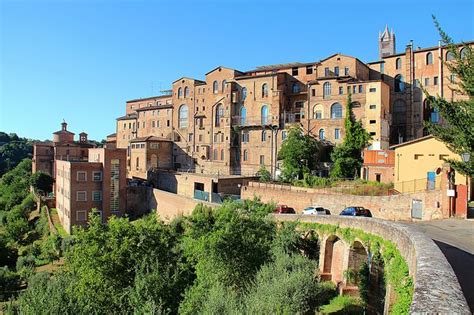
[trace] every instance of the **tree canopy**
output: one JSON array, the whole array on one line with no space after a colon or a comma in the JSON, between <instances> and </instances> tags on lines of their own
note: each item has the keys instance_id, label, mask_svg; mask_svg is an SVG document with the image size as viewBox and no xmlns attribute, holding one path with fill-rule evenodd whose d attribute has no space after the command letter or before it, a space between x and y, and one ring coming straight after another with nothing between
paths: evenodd
<instances>
[{"instance_id":1,"label":"tree canopy","mask_svg":"<svg viewBox=\"0 0 474 315\"><path fill-rule=\"evenodd\" d=\"M315 138L307 134L303 134L302 128L299 126L293 126L288 131L288 135L282 145L278 155L279 159L283 160L281 178L285 181L290 181L302 177L304 173L308 173L312 170L315 169L319 158L322 146Z\"/></svg>"},{"instance_id":2,"label":"tree canopy","mask_svg":"<svg viewBox=\"0 0 474 315\"><path fill-rule=\"evenodd\" d=\"M364 129L361 121L356 121L352 114L351 103L352 105L351 95L349 94L347 98L344 124L345 128L345 137L343 143L335 147L331 155L331 159L333 162L333 166L330 175L335 178L353 178L357 177L362 164L362 160L361 153L363 149L367 147L371 138L368 132Z\"/></svg>"},{"instance_id":3,"label":"tree canopy","mask_svg":"<svg viewBox=\"0 0 474 315\"><path fill-rule=\"evenodd\" d=\"M451 87L454 92L458 96L456 101L447 99L439 96L434 97L425 92L431 101L429 105L436 110L441 118L441 123L427 122L425 124L430 134L441 141L445 143L450 150L457 154L470 153L471 157L469 162L465 162L456 160L448 160L455 170L463 174L474 176L474 67L474 54L472 48L468 45L464 44L460 47L454 44L452 39L445 33L434 16L433 17L435 25L439 32L442 42L446 46L449 53L454 56L453 60L447 61L441 60L449 70L456 77L456 81Z\"/></svg>"},{"instance_id":4,"label":"tree canopy","mask_svg":"<svg viewBox=\"0 0 474 315\"><path fill-rule=\"evenodd\" d=\"M21 162L24 158L31 158L33 152L32 141L28 139L19 137L14 133L8 134L4 132L0 132L0 176L12 169Z\"/></svg>"}]
</instances>

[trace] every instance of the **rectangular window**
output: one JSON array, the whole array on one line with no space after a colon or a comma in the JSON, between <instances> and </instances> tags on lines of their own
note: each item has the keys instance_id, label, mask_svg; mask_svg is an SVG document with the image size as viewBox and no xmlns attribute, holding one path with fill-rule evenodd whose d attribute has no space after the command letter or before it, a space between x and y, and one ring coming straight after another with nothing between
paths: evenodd
<instances>
[{"instance_id":1,"label":"rectangular window","mask_svg":"<svg viewBox=\"0 0 474 315\"><path fill-rule=\"evenodd\" d=\"M120 177L120 160L118 159L111 159L110 180L110 211L113 212L119 211L119 205Z\"/></svg>"},{"instance_id":2,"label":"rectangular window","mask_svg":"<svg viewBox=\"0 0 474 315\"><path fill-rule=\"evenodd\" d=\"M260 161L259 161L261 166L263 166L265 162L265 156L264 155L260 155Z\"/></svg>"},{"instance_id":3,"label":"rectangular window","mask_svg":"<svg viewBox=\"0 0 474 315\"><path fill-rule=\"evenodd\" d=\"M93 174L93 181L102 181L102 172L100 171L95 171L91 174Z\"/></svg>"},{"instance_id":4,"label":"rectangular window","mask_svg":"<svg viewBox=\"0 0 474 315\"><path fill-rule=\"evenodd\" d=\"M421 80L417 79L415 81L415 87L420 87L420 81Z\"/></svg>"},{"instance_id":5,"label":"rectangular window","mask_svg":"<svg viewBox=\"0 0 474 315\"><path fill-rule=\"evenodd\" d=\"M369 105L369 109L376 109L376 105Z\"/></svg>"},{"instance_id":6,"label":"rectangular window","mask_svg":"<svg viewBox=\"0 0 474 315\"><path fill-rule=\"evenodd\" d=\"M299 68L296 67L292 68L292 74L293 76L297 76L298 74L298 69Z\"/></svg>"},{"instance_id":7,"label":"rectangular window","mask_svg":"<svg viewBox=\"0 0 474 315\"><path fill-rule=\"evenodd\" d=\"M434 78L434 82L433 83L434 85L438 85L438 78L436 75Z\"/></svg>"},{"instance_id":8,"label":"rectangular window","mask_svg":"<svg viewBox=\"0 0 474 315\"><path fill-rule=\"evenodd\" d=\"M414 157L415 160L421 159L423 156L423 154L415 154Z\"/></svg>"},{"instance_id":9,"label":"rectangular window","mask_svg":"<svg viewBox=\"0 0 474 315\"><path fill-rule=\"evenodd\" d=\"M334 69L334 72L336 76L339 76L339 68L337 65Z\"/></svg>"},{"instance_id":10,"label":"rectangular window","mask_svg":"<svg viewBox=\"0 0 474 315\"><path fill-rule=\"evenodd\" d=\"M456 75L455 74L451 74L450 77L450 81L451 83L455 83L456 77Z\"/></svg>"},{"instance_id":11,"label":"rectangular window","mask_svg":"<svg viewBox=\"0 0 474 315\"><path fill-rule=\"evenodd\" d=\"M170 127L170 120L167 120L167 127Z\"/></svg>"},{"instance_id":12,"label":"rectangular window","mask_svg":"<svg viewBox=\"0 0 474 315\"><path fill-rule=\"evenodd\" d=\"M371 132L369 133L371 136L375 136L376 134L376 132Z\"/></svg>"},{"instance_id":13,"label":"rectangular window","mask_svg":"<svg viewBox=\"0 0 474 315\"><path fill-rule=\"evenodd\" d=\"M358 88L358 93L363 93L363 85L359 85Z\"/></svg>"},{"instance_id":14,"label":"rectangular window","mask_svg":"<svg viewBox=\"0 0 474 315\"><path fill-rule=\"evenodd\" d=\"M307 66L306 69L306 74L309 75L313 73L313 67L311 66Z\"/></svg>"},{"instance_id":15,"label":"rectangular window","mask_svg":"<svg viewBox=\"0 0 474 315\"><path fill-rule=\"evenodd\" d=\"M102 191L93 191L92 194L92 201L102 201Z\"/></svg>"},{"instance_id":16,"label":"rectangular window","mask_svg":"<svg viewBox=\"0 0 474 315\"><path fill-rule=\"evenodd\" d=\"M369 88L369 92L374 93L372 92L376 92L376 88Z\"/></svg>"},{"instance_id":17,"label":"rectangular window","mask_svg":"<svg viewBox=\"0 0 474 315\"><path fill-rule=\"evenodd\" d=\"M77 191L76 194L76 201L87 201L87 192L85 191Z\"/></svg>"},{"instance_id":18,"label":"rectangular window","mask_svg":"<svg viewBox=\"0 0 474 315\"><path fill-rule=\"evenodd\" d=\"M343 93L343 88L341 85L339 88L339 95L342 95Z\"/></svg>"},{"instance_id":19,"label":"rectangular window","mask_svg":"<svg viewBox=\"0 0 474 315\"><path fill-rule=\"evenodd\" d=\"M347 88L347 94L350 94L351 92L351 88L349 85Z\"/></svg>"},{"instance_id":20,"label":"rectangular window","mask_svg":"<svg viewBox=\"0 0 474 315\"><path fill-rule=\"evenodd\" d=\"M383 74L384 74L384 63L382 63L384 62L380 63L380 73Z\"/></svg>"},{"instance_id":21,"label":"rectangular window","mask_svg":"<svg viewBox=\"0 0 474 315\"><path fill-rule=\"evenodd\" d=\"M324 70L324 75L325 77L329 77L330 73L329 71L329 67L326 67Z\"/></svg>"},{"instance_id":22,"label":"rectangular window","mask_svg":"<svg viewBox=\"0 0 474 315\"><path fill-rule=\"evenodd\" d=\"M376 120L370 120L369 123L371 124L375 124L376 122Z\"/></svg>"},{"instance_id":23,"label":"rectangular window","mask_svg":"<svg viewBox=\"0 0 474 315\"><path fill-rule=\"evenodd\" d=\"M425 78L424 83L425 86L429 86L429 78Z\"/></svg>"},{"instance_id":24,"label":"rectangular window","mask_svg":"<svg viewBox=\"0 0 474 315\"><path fill-rule=\"evenodd\" d=\"M160 126L160 121L158 120L157 119L156 124L157 128L161 127Z\"/></svg>"},{"instance_id":25,"label":"rectangular window","mask_svg":"<svg viewBox=\"0 0 474 315\"><path fill-rule=\"evenodd\" d=\"M77 181L87 181L87 173L84 171L77 171L76 177L77 175Z\"/></svg>"},{"instance_id":26,"label":"rectangular window","mask_svg":"<svg viewBox=\"0 0 474 315\"><path fill-rule=\"evenodd\" d=\"M353 94L356 94L357 92L357 87L355 84L353 87Z\"/></svg>"},{"instance_id":27,"label":"rectangular window","mask_svg":"<svg viewBox=\"0 0 474 315\"><path fill-rule=\"evenodd\" d=\"M349 67L345 67L344 70L344 74L345 76L349 76Z\"/></svg>"},{"instance_id":28,"label":"rectangular window","mask_svg":"<svg viewBox=\"0 0 474 315\"><path fill-rule=\"evenodd\" d=\"M202 141L203 137L202 135L199 135L199 142L200 142L204 141L203 140Z\"/></svg>"},{"instance_id":29,"label":"rectangular window","mask_svg":"<svg viewBox=\"0 0 474 315\"><path fill-rule=\"evenodd\" d=\"M123 124L123 129L126 129L126 123Z\"/></svg>"},{"instance_id":30,"label":"rectangular window","mask_svg":"<svg viewBox=\"0 0 474 315\"><path fill-rule=\"evenodd\" d=\"M155 128L155 121L152 121L152 128Z\"/></svg>"},{"instance_id":31,"label":"rectangular window","mask_svg":"<svg viewBox=\"0 0 474 315\"><path fill-rule=\"evenodd\" d=\"M77 211L76 212L76 221L86 221L87 219L87 211L85 210L79 210Z\"/></svg>"},{"instance_id":32,"label":"rectangular window","mask_svg":"<svg viewBox=\"0 0 474 315\"><path fill-rule=\"evenodd\" d=\"M249 142L249 133L243 133L242 136L242 142L247 143Z\"/></svg>"},{"instance_id":33,"label":"rectangular window","mask_svg":"<svg viewBox=\"0 0 474 315\"><path fill-rule=\"evenodd\" d=\"M295 107L298 108L303 108L304 106L304 102L302 101L297 101L299 102L295 102Z\"/></svg>"},{"instance_id":34,"label":"rectangular window","mask_svg":"<svg viewBox=\"0 0 474 315\"><path fill-rule=\"evenodd\" d=\"M313 97L316 96L316 89L312 89L312 95Z\"/></svg>"},{"instance_id":35,"label":"rectangular window","mask_svg":"<svg viewBox=\"0 0 474 315\"><path fill-rule=\"evenodd\" d=\"M334 134L334 138L337 139L335 140L340 139L340 129L338 128L336 128Z\"/></svg>"},{"instance_id":36,"label":"rectangular window","mask_svg":"<svg viewBox=\"0 0 474 315\"><path fill-rule=\"evenodd\" d=\"M193 137L193 133L189 133L188 136L188 141L192 141Z\"/></svg>"}]
</instances>

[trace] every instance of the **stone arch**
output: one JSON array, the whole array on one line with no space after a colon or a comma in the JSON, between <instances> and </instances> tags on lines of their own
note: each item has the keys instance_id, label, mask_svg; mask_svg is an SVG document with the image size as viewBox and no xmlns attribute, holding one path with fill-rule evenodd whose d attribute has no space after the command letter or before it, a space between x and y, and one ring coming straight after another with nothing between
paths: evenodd
<instances>
[{"instance_id":1,"label":"stone arch","mask_svg":"<svg viewBox=\"0 0 474 315\"><path fill-rule=\"evenodd\" d=\"M337 284L343 281L344 263L344 258L346 250L346 245L340 238L335 235L331 235L324 240L324 250L322 260L322 275L321 273L322 280L330 280Z\"/></svg>"},{"instance_id":2,"label":"stone arch","mask_svg":"<svg viewBox=\"0 0 474 315\"><path fill-rule=\"evenodd\" d=\"M363 265L368 262L368 254L366 249L364 245L359 241L355 240L351 246L349 250L348 257L348 266L347 270L355 273L354 277L346 277L346 285L357 285L359 281L358 274Z\"/></svg>"}]
</instances>

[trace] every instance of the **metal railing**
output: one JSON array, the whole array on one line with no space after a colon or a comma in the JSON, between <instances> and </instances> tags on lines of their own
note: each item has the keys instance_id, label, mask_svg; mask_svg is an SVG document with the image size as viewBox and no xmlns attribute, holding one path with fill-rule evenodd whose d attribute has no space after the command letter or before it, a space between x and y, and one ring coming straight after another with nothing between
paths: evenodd
<instances>
[{"instance_id":1,"label":"metal railing","mask_svg":"<svg viewBox=\"0 0 474 315\"><path fill-rule=\"evenodd\" d=\"M261 126L270 125L272 124L272 120L270 116L266 117L256 116L232 116L232 124L238 126Z\"/></svg>"}]
</instances>

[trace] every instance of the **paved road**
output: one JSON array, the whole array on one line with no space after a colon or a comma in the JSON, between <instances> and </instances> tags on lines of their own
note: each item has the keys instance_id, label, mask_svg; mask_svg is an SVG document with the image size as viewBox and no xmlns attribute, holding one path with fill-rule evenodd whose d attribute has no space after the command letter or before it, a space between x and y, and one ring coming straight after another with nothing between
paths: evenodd
<instances>
[{"instance_id":1,"label":"paved road","mask_svg":"<svg viewBox=\"0 0 474 315\"><path fill-rule=\"evenodd\" d=\"M433 239L446 257L448 261L451 265L457 277L464 294L472 312L474 312L474 220L448 219L445 220L410 223L415 225L428 236Z\"/></svg>"}]
</instances>

